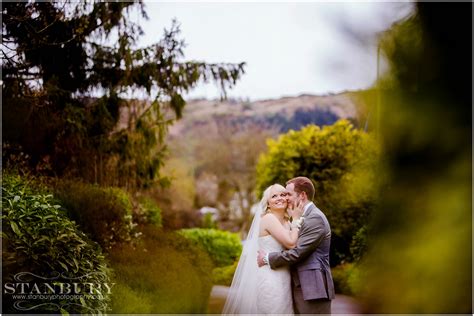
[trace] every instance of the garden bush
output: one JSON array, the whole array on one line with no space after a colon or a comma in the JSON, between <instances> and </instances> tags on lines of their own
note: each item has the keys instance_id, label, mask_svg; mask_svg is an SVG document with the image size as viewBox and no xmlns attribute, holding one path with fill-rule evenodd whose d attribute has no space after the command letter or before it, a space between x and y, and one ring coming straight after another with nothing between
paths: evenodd
<instances>
[{"instance_id":1,"label":"garden bush","mask_svg":"<svg viewBox=\"0 0 474 316\"><path fill-rule=\"evenodd\" d=\"M137 198L138 202L135 209L134 216L134 221L140 224L150 224L154 225L158 227L162 227L162 212L160 208L153 199L145 196Z\"/></svg>"},{"instance_id":2,"label":"garden bush","mask_svg":"<svg viewBox=\"0 0 474 316\"><path fill-rule=\"evenodd\" d=\"M205 213L201 220L201 227L204 228L213 229L217 229L218 225L217 226L217 221L213 219L213 214L211 213Z\"/></svg>"},{"instance_id":3,"label":"garden bush","mask_svg":"<svg viewBox=\"0 0 474 316\"><path fill-rule=\"evenodd\" d=\"M232 282L235 271L237 267L238 261L235 261L234 264L227 266L214 268L212 272L212 279L214 284L221 285L230 286Z\"/></svg>"},{"instance_id":4,"label":"garden bush","mask_svg":"<svg viewBox=\"0 0 474 316\"><path fill-rule=\"evenodd\" d=\"M69 216L79 224L83 231L90 235L93 240L97 242L106 250L118 242L130 241L134 235L134 225L132 221L132 204L127 193L121 189L117 188L106 188L91 184L69 181L59 181L55 187L55 193L61 201L68 212Z\"/></svg>"},{"instance_id":5,"label":"garden bush","mask_svg":"<svg viewBox=\"0 0 474 316\"><path fill-rule=\"evenodd\" d=\"M20 278L33 287L33 281L42 284L46 281L40 278L49 278L51 282L66 283L71 283L71 278L79 278L82 283L86 282L96 284L110 283L109 272L105 259L98 244L90 240L66 215L62 208L51 194L36 191L23 179L18 176L4 174L2 184L2 218L3 222L2 232L3 282L17 283L20 273L26 273ZM81 299L31 300L21 304L26 308L33 308L28 312L43 313L106 313L110 296L103 291L103 299ZM14 307L14 301L11 292L3 292L3 313L17 313L22 311Z\"/></svg>"},{"instance_id":6,"label":"garden bush","mask_svg":"<svg viewBox=\"0 0 474 316\"><path fill-rule=\"evenodd\" d=\"M129 243L114 246L109 253L109 258L114 271L114 282L116 282L112 298L112 313L150 313L206 313L209 296L212 286L211 273L213 265L208 255L201 249L185 238L175 233L164 232L151 225L142 228L143 235L135 245Z\"/></svg>"},{"instance_id":7,"label":"garden bush","mask_svg":"<svg viewBox=\"0 0 474 316\"><path fill-rule=\"evenodd\" d=\"M368 236L368 229L367 225L363 225L354 236L352 241L351 244L350 249L353 259L354 257L354 262L359 262L367 251L368 244L367 240Z\"/></svg>"},{"instance_id":8,"label":"garden bush","mask_svg":"<svg viewBox=\"0 0 474 316\"><path fill-rule=\"evenodd\" d=\"M315 188L314 202L326 215L331 226L332 233L331 252L331 266L335 266L341 263L354 260L350 249L353 237L369 220L378 202L379 192L379 182L384 177L377 171L378 166L379 148L371 134L356 128L347 120L341 120L330 126L319 127L314 125L309 125L298 131L291 130L287 133L279 136L277 140L269 139L267 152L260 156L257 168L256 183L258 195L268 186L274 183L284 184L287 180L297 176L304 175L312 180ZM360 257L365 248L358 248L361 252L356 254Z\"/></svg>"},{"instance_id":9,"label":"garden bush","mask_svg":"<svg viewBox=\"0 0 474 316\"><path fill-rule=\"evenodd\" d=\"M192 229L183 229L179 231L179 233L204 249L208 254L216 267L224 267L233 264L240 256L242 249L242 245L238 234L214 229L190 228Z\"/></svg>"},{"instance_id":10,"label":"garden bush","mask_svg":"<svg viewBox=\"0 0 474 316\"><path fill-rule=\"evenodd\" d=\"M345 263L335 267L331 269L336 293L348 295L357 295L360 291L361 284L360 283L360 272L358 267L352 263Z\"/></svg>"}]
</instances>

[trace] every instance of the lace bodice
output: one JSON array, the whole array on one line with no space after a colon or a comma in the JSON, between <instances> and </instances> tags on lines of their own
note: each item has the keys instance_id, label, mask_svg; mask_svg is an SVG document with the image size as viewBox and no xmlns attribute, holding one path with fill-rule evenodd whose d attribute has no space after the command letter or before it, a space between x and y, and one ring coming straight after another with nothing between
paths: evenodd
<instances>
[{"instance_id":1,"label":"lace bodice","mask_svg":"<svg viewBox=\"0 0 474 316\"><path fill-rule=\"evenodd\" d=\"M265 236L259 237L258 244L259 242L259 249L263 250L268 253L271 252L278 252L285 249L283 247L272 235L269 235Z\"/></svg>"}]
</instances>

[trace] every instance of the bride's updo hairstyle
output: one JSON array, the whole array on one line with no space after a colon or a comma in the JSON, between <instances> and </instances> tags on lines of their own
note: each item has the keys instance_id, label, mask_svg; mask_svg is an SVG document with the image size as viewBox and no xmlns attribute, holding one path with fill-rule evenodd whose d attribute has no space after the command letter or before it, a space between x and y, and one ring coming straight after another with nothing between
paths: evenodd
<instances>
[{"instance_id":1,"label":"bride's updo hairstyle","mask_svg":"<svg viewBox=\"0 0 474 316\"><path fill-rule=\"evenodd\" d=\"M270 210L268 206L268 201L270 198L271 191L274 186L282 186L280 187L284 188L283 186L277 183L271 185L265 189L262 195L262 198L259 204L260 207L262 211L261 216L263 216L268 213L270 212Z\"/></svg>"}]
</instances>

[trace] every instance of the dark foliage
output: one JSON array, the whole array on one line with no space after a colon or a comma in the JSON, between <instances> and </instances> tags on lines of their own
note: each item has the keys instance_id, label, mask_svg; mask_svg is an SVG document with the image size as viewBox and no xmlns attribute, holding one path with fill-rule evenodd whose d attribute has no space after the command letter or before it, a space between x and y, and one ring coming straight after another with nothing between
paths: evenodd
<instances>
[{"instance_id":1,"label":"dark foliage","mask_svg":"<svg viewBox=\"0 0 474 316\"><path fill-rule=\"evenodd\" d=\"M179 38L179 26L175 22L159 42L148 47L137 49L136 44L142 32L139 26L126 18L134 10L138 10L143 18L147 18L142 1L126 2L77 2L61 1L57 2L4 2L2 11L3 103L4 139L15 146L20 146L30 158L28 167L37 171L39 165L45 161L50 167L46 169L53 175L77 176L91 182L133 188L146 187L161 179L159 173L164 151L163 138L170 123L181 117L185 102L181 93L191 90L200 81L215 80L221 87L224 95L227 88L232 87L243 72L243 64L208 64L196 61L183 61L184 42ZM128 100L129 95L147 96L147 100L142 102ZM10 157L7 151L6 160Z\"/></svg>"},{"instance_id":2,"label":"dark foliage","mask_svg":"<svg viewBox=\"0 0 474 316\"><path fill-rule=\"evenodd\" d=\"M3 287L6 283L10 283L12 288L21 281L24 285L27 293L38 294L33 288L34 284L39 284L38 289L44 293L42 284L46 283L50 284L71 283L71 280L79 280L97 285L110 282L109 271L100 247L79 230L78 226L68 218L63 210L63 206L50 194L38 191L24 178L4 174L2 181L2 265ZM2 291L3 313L18 313L23 306L30 312L41 313L94 313L104 313L108 311L109 296L107 292L102 291L103 299L84 299L84 295L80 298L64 299L58 294L58 298L50 300L46 298L35 300L25 300L17 306L13 304L21 300L14 298L10 291ZM55 293L59 294L59 289L55 288ZM17 288L17 293L21 290Z\"/></svg>"},{"instance_id":3,"label":"dark foliage","mask_svg":"<svg viewBox=\"0 0 474 316\"><path fill-rule=\"evenodd\" d=\"M368 313L472 313L472 88L472 3L432 3L418 2L414 15L391 28L382 38L381 46L388 58L391 68L390 76L380 83L382 90L380 136L385 165L388 176L385 187L381 191L381 206L376 210L366 267L366 291ZM381 292L388 284L390 290Z\"/></svg>"},{"instance_id":4,"label":"dark foliage","mask_svg":"<svg viewBox=\"0 0 474 316\"><path fill-rule=\"evenodd\" d=\"M55 194L67 211L69 217L77 222L83 231L89 235L89 237L101 245L105 251L115 244L132 240L134 224L132 222L132 203L128 194L124 191L118 188L106 188L95 185L85 183L70 181L59 181L55 187Z\"/></svg>"}]
</instances>

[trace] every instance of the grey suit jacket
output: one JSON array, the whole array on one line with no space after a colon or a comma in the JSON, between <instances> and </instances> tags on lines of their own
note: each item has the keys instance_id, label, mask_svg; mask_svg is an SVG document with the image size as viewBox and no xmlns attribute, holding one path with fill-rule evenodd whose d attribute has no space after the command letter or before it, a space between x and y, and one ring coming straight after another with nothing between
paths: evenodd
<instances>
[{"instance_id":1,"label":"grey suit jacket","mask_svg":"<svg viewBox=\"0 0 474 316\"><path fill-rule=\"evenodd\" d=\"M273 269L285 265L290 265L294 287L301 287L304 300L323 299L334 299L335 295L333 281L329 261L329 257L331 233L330 226L325 215L313 204L308 209L299 233L297 244L295 248L279 252L270 253L268 258L270 266Z\"/></svg>"}]
</instances>

